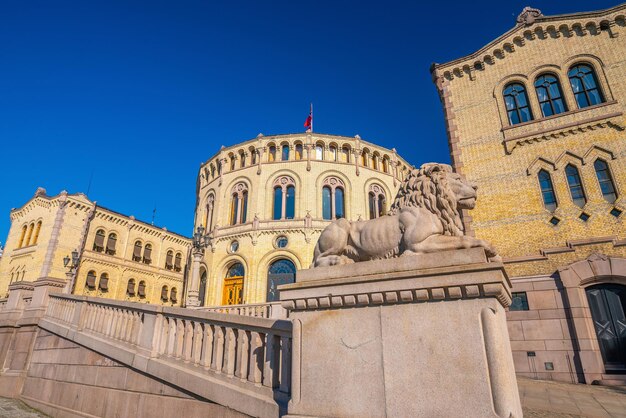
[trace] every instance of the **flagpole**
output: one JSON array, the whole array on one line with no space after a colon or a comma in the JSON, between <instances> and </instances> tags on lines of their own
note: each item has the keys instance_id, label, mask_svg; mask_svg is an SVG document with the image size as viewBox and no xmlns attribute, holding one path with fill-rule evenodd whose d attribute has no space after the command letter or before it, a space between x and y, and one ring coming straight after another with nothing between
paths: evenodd
<instances>
[{"instance_id":1,"label":"flagpole","mask_svg":"<svg viewBox=\"0 0 626 418\"><path fill-rule=\"evenodd\" d=\"M311 122L311 132L313 132L313 107L311 102L310 106Z\"/></svg>"}]
</instances>

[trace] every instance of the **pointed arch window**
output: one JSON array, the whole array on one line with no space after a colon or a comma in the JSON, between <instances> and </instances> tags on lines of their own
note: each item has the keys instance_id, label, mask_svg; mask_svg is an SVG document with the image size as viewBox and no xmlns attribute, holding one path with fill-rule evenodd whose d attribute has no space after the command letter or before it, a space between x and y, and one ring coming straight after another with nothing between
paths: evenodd
<instances>
[{"instance_id":1,"label":"pointed arch window","mask_svg":"<svg viewBox=\"0 0 626 418\"><path fill-rule=\"evenodd\" d=\"M281 176L274 182L273 216L273 220L288 219L293 219L295 214L295 183L294 179L288 176Z\"/></svg>"},{"instance_id":2,"label":"pointed arch window","mask_svg":"<svg viewBox=\"0 0 626 418\"><path fill-rule=\"evenodd\" d=\"M557 202L550 174L545 170L543 169L538 172L538 178L542 195L543 202L546 209L552 212L557 208Z\"/></svg>"},{"instance_id":3,"label":"pointed arch window","mask_svg":"<svg viewBox=\"0 0 626 418\"><path fill-rule=\"evenodd\" d=\"M104 247L105 231L101 229L100 229L96 231L96 233L93 246L93 251L98 252L100 252L104 251Z\"/></svg>"},{"instance_id":4,"label":"pointed arch window","mask_svg":"<svg viewBox=\"0 0 626 418\"><path fill-rule=\"evenodd\" d=\"M604 102L604 98L601 90L599 86L598 80L594 70L590 64L579 64L570 68L568 75L573 92L575 96L578 108L583 108Z\"/></svg>"},{"instance_id":5,"label":"pointed arch window","mask_svg":"<svg viewBox=\"0 0 626 418\"><path fill-rule=\"evenodd\" d=\"M608 165L605 161L601 159L597 159L594 163L594 167L603 197L609 202L612 203L617 199L617 195L616 190Z\"/></svg>"},{"instance_id":6,"label":"pointed arch window","mask_svg":"<svg viewBox=\"0 0 626 418\"><path fill-rule=\"evenodd\" d=\"M281 161L288 161L289 159L290 149L289 145L286 144L282 146L281 153Z\"/></svg>"},{"instance_id":7,"label":"pointed arch window","mask_svg":"<svg viewBox=\"0 0 626 418\"><path fill-rule=\"evenodd\" d=\"M547 117L567 111L559 81L555 75L551 74L544 74L539 76L535 82L535 87L541 110L544 117Z\"/></svg>"},{"instance_id":8,"label":"pointed arch window","mask_svg":"<svg viewBox=\"0 0 626 418\"><path fill-rule=\"evenodd\" d=\"M586 203L586 198L581 180L578 169L572 164L568 164L565 169L567 181L572 199L574 204L582 208Z\"/></svg>"},{"instance_id":9,"label":"pointed arch window","mask_svg":"<svg viewBox=\"0 0 626 418\"><path fill-rule=\"evenodd\" d=\"M323 219L330 220L332 219L345 218L345 184L341 179L334 177L330 177L323 180L322 197L322 211Z\"/></svg>"},{"instance_id":10,"label":"pointed arch window","mask_svg":"<svg viewBox=\"0 0 626 418\"><path fill-rule=\"evenodd\" d=\"M230 222L231 225L241 224L246 222L247 213L248 193L248 189L246 183L239 183L231 190L231 199Z\"/></svg>"},{"instance_id":11,"label":"pointed arch window","mask_svg":"<svg viewBox=\"0 0 626 418\"><path fill-rule=\"evenodd\" d=\"M303 151L303 145L299 143L295 145L295 160L300 160L302 159Z\"/></svg>"},{"instance_id":12,"label":"pointed arch window","mask_svg":"<svg viewBox=\"0 0 626 418\"><path fill-rule=\"evenodd\" d=\"M117 237L115 233L110 233L107 239L106 250L106 254L113 255L115 255L116 251L116 247Z\"/></svg>"},{"instance_id":13,"label":"pointed arch window","mask_svg":"<svg viewBox=\"0 0 626 418\"><path fill-rule=\"evenodd\" d=\"M513 125L529 121L533 119L525 87L520 83L513 83L508 85L504 89L503 94L510 125Z\"/></svg>"},{"instance_id":14,"label":"pointed arch window","mask_svg":"<svg viewBox=\"0 0 626 418\"><path fill-rule=\"evenodd\" d=\"M377 185L370 185L368 195L368 199L369 215L370 219L374 219L386 214L386 202L385 195L384 191L381 186Z\"/></svg>"},{"instance_id":15,"label":"pointed arch window","mask_svg":"<svg viewBox=\"0 0 626 418\"><path fill-rule=\"evenodd\" d=\"M143 246L141 242L139 240L135 242L133 251L133 255L132 257L133 261L140 262L142 258L142 250Z\"/></svg>"}]
</instances>

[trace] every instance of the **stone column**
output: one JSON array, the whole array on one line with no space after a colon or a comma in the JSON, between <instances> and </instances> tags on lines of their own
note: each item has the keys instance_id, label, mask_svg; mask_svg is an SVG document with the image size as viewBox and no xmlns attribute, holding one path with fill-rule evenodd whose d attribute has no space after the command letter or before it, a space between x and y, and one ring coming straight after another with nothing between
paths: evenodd
<instances>
[{"instance_id":1,"label":"stone column","mask_svg":"<svg viewBox=\"0 0 626 418\"><path fill-rule=\"evenodd\" d=\"M193 256L191 276L189 287L187 294L186 307L196 307L200 305L199 297L200 273L200 265L204 254L204 250L195 248L192 251L192 258Z\"/></svg>"},{"instance_id":2,"label":"stone column","mask_svg":"<svg viewBox=\"0 0 626 418\"><path fill-rule=\"evenodd\" d=\"M260 175L262 171L262 161L264 148L263 147L259 147L258 149L257 147L257 163L258 167L257 171L257 175Z\"/></svg>"},{"instance_id":3,"label":"stone column","mask_svg":"<svg viewBox=\"0 0 626 418\"><path fill-rule=\"evenodd\" d=\"M358 149L354 149L353 152L354 156L355 172L358 177L360 173L359 168L360 153Z\"/></svg>"},{"instance_id":4,"label":"stone column","mask_svg":"<svg viewBox=\"0 0 626 418\"><path fill-rule=\"evenodd\" d=\"M306 166L307 171L310 171L311 169L311 157L312 145L307 143L306 145L305 143L305 147L307 154L307 168Z\"/></svg>"},{"instance_id":5,"label":"stone column","mask_svg":"<svg viewBox=\"0 0 626 418\"><path fill-rule=\"evenodd\" d=\"M293 323L292 397L288 407L288 417L462 417L522 417L522 413L505 317L505 307L510 304L511 286L502 264L488 261L482 248L467 249L297 271L296 283L279 287L281 300Z\"/></svg>"}]
</instances>

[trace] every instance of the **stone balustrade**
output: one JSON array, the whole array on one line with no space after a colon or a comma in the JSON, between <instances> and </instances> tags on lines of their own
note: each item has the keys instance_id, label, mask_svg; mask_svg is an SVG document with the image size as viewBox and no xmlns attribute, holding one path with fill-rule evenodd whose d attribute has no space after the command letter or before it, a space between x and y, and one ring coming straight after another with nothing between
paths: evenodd
<instances>
[{"instance_id":1,"label":"stone balustrade","mask_svg":"<svg viewBox=\"0 0 626 418\"><path fill-rule=\"evenodd\" d=\"M269 303L233 305L228 305L205 307L196 308L199 310L211 312L230 314L247 316L264 318L283 319L287 319L288 315L288 311L283 308L281 302L267 302Z\"/></svg>"},{"instance_id":2,"label":"stone balustrade","mask_svg":"<svg viewBox=\"0 0 626 418\"><path fill-rule=\"evenodd\" d=\"M290 396L291 377L292 325L289 321L269 319L274 304L264 304L247 308L240 306L230 312L219 312L209 309L188 309L131 303L107 299L51 293L45 314L39 324L43 328L100 352L116 361L124 363L161 379L171 381L173 373L177 373L176 383L183 388L221 404L254 416L276 416L279 408L284 409ZM225 396L215 396L218 390L210 384L218 384ZM259 398L263 405L259 410Z\"/></svg>"}]
</instances>

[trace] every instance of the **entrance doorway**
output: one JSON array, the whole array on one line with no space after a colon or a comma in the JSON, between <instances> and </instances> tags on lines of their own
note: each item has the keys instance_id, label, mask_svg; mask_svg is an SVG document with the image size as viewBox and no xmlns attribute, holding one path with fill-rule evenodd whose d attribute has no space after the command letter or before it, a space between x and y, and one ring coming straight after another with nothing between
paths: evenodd
<instances>
[{"instance_id":1,"label":"entrance doorway","mask_svg":"<svg viewBox=\"0 0 626 418\"><path fill-rule=\"evenodd\" d=\"M222 303L224 305L238 305L243 303L243 293L244 275L245 271L243 265L240 263L235 263L229 268L224 281L224 285Z\"/></svg>"},{"instance_id":2,"label":"entrance doorway","mask_svg":"<svg viewBox=\"0 0 626 418\"><path fill-rule=\"evenodd\" d=\"M293 262L287 259L280 259L272 263L268 271L267 296L267 302L278 301L279 299L279 292L277 288L279 285L291 283L295 283L295 278L296 268Z\"/></svg>"},{"instance_id":3,"label":"entrance doorway","mask_svg":"<svg viewBox=\"0 0 626 418\"><path fill-rule=\"evenodd\" d=\"M626 286L610 284L603 284L590 287L586 291L593 320L606 371L622 373L626 372L626 316L625 312L626 304Z\"/></svg>"}]
</instances>

